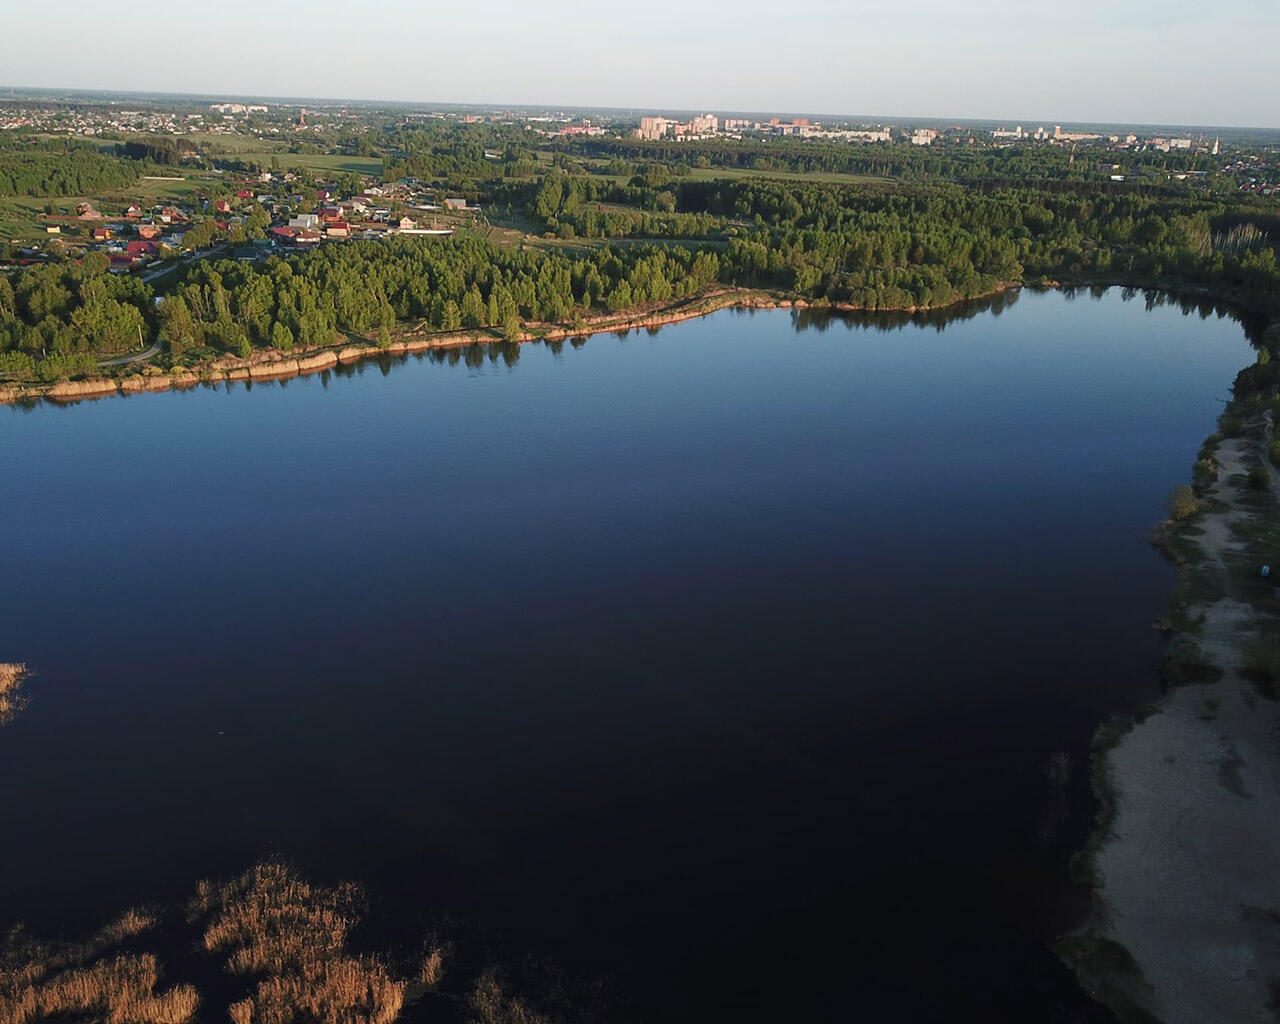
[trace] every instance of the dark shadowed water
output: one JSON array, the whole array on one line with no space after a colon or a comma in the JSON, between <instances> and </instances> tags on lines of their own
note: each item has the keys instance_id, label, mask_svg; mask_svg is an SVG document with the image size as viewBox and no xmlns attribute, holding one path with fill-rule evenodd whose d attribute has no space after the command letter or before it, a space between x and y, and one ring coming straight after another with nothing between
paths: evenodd
<instances>
[{"instance_id":1,"label":"dark shadowed water","mask_svg":"<svg viewBox=\"0 0 1280 1024\"><path fill-rule=\"evenodd\" d=\"M125 904L188 893L194 881L281 852L318 877L357 877L415 921L446 914L486 931L500 950L548 957L573 977L604 980L608 1017L682 1021L1099 1019L1047 948L1082 905L1065 872L1088 827L1087 743L1102 715L1153 695L1160 644L1153 629L1172 577L1145 537L1171 484L1184 480L1234 375L1252 356L1238 323L1125 300L1115 290L1102 297L1031 294L945 326L797 322L791 312L724 313L652 333L425 360L272 384L0 412L0 657L36 667L30 708L0 735L0 926L20 918L47 932L98 922Z\"/></svg>"}]
</instances>

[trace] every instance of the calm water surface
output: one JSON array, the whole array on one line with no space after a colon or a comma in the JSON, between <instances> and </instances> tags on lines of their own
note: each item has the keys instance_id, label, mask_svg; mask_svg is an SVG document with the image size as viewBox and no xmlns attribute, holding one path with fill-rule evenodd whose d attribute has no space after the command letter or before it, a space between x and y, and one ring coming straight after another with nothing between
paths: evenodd
<instances>
[{"instance_id":1,"label":"calm water surface","mask_svg":"<svg viewBox=\"0 0 1280 1024\"><path fill-rule=\"evenodd\" d=\"M281 852L315 876L360 878L415 922L446 915L485 928L502 948L549 957L572 975L605 981L610 1016L664 1020L901 1019L1098 1019L1047 948L1080 907L1064 866L1088 829L1087 738L1103 714L1153 695L1159 643L1151 628L1172 578L1144 538L1170 485L1183 479L1249 349L1239 324L1126 301L1115 290L1101 297L1034 294L947 326L799 325L790 312L725 313L658 332L517 350L518 364L476 352L453 365L425 359L273 385L0 411L0 657L36 666L30 709L0 736L0 926L21 918L46 932L95 923L125 904L188 893L194 881Z\"/></svg>"}]
</instances>

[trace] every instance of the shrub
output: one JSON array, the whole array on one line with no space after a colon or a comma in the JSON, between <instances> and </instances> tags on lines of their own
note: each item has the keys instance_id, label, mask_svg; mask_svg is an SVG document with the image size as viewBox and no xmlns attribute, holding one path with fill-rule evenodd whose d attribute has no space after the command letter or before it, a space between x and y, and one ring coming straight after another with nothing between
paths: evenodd
<instances>
[{"instance_id":1,"label":"shrub","mask_svg":"<svg viewBox=\"0 0 1280 1024\"><path fill-rule=\"evenodd\" d=\"M1177 485L1169 494L1164 503L1164 508L1175 522L1182 522L1194 515L1198 509L1198 503L1194 492L1189 485Z\"/></svg>"},{"instance_id":2,"label":"shrub","mask_svg":"<svg viewBox=\"0 0 1280 1024\"><path fill-rule=\"evenodd\" d=\"M1248 487L1252 490L1268 490L1270 483L1271 475L1266 466L1260 463L1251 468L1248 475Z\"/></svg>"},{"instance_id":3,"label":"shrub","mask_svg":"<svg viewBox=\"0 0 1280 1024\"><path fill-rule=\"evenodd\" d=\"M1192 476L1194 489L1201 492L1207 491L1218 480L1218 471L1215 462L1210 458L1199 458L1193 467Z\"/></svg>"},{"instance_id":4,"label":"shrub","mask_svg":"<svg viewBox=\"0 0 1280 1024\"><path fill-rule=\"evenodd\" d=\"M1270 634L1250 641L1245 645L1244 670L1264 684L1264 692L1270 696L1274 696L1276 683L1280 681L1280 635Z\"/></svg>"},{"instance_id":5,"label":"shrub","mask_svg":"<svg viewBox=\"0 0 1280 1024\"><path fill-rule=\"evenodd\" d=\"M1221 677L1221 670L1205 659L1198 645L1188 637L1183 636L1174 641L1167 652L1161 667L1162 677L1168 686L1210 683Z\"/></svg>"}]
</instances>

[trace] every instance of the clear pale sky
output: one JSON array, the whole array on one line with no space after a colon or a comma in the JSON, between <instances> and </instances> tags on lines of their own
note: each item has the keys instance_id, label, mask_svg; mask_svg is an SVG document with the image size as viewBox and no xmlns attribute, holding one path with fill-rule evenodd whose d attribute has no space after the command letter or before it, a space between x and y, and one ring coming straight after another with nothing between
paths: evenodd
<instances>
[{"instance_id":1,"label":"clear pale sky","mask_svg":"<svg viewBox=\"0 0 1280 1024\"><path fill-rule=\"evenodd\" d=\"M97 0L0 0L0 81L2 85L451 102L863 114L947 118L1280 126L1279 1L1275 0L797 0L785 3L658 0L644 3L565 0L504 0L435 2L322 0L134 0L110 5Z\"/></svg>"}]
</instances>

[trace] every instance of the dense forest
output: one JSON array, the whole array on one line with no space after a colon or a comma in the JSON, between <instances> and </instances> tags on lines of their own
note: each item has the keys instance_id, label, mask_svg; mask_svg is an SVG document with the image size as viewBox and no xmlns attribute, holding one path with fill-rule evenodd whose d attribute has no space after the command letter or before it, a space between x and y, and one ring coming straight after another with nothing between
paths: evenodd
<instances>
[{"instance_id":1,"label":"dense forest","mask_svg":"<svg viewBox=\"0 0 1280 1024\"><path fill-rule=\"evenodd\" d=\"M142 170L136 161L119 159L101 153L91 145L34 145L0 147L0 196L81 196L134 183Z\"/></svg>"}]
</instances>

